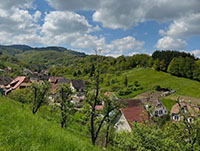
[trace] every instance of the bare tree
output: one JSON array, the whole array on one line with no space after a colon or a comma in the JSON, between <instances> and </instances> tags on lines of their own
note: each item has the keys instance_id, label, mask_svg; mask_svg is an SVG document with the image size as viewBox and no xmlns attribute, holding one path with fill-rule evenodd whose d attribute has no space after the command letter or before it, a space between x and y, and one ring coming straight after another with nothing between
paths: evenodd
<instances>
[{"instance_id":1,"label":"bare tree","mask_svg":"<svg viewBox=\"0 0 200 151\"><path fill-rule=\"evenodd\" d=\"M67 84L61 84L57 91L58 94L59 92L60 96L60 102L61 118L61 127L63 128L67 127L66 126L67 113L71 110L72 106L73 106L71 102L71 98L70 95L72 94L72 90L70 88Z\"/></svg>"},{"instance_id":2,"label":"bare tree","mask_svg":"<svg viewBox=\"0 0 200 151\"><path fill-rule=\"evenodd\" d=\"M89 93L88 93L87 97L87 101L90 105L91 109L90 116L90 129L91 141L93 145L95 145L101 129L103 125L103 124L110 115L111 112L115 109L116 109L116 106L112 106L114 105L111 103L104 110L104 114L103 112L101 120L97 123L99 124L95 124L96 119L97 120L96 105L104 99L101 100L100 93L99 81L100 71L99 67L100 68L98 63L101 62L99 59L101 56L97 55L97 53L96 52L97 62L95 73L94 75L95 79L95 89ZM109 126L108 129L109 131Z\"/></svg>"},{"instance_id":3,"label":"bare tree","mask_svg":"<svg viewBox=\"0 0 200 151\"><path fill-rule=\"evenodd\" d=\"M33 89L33 96L34 94L33 100L32 111L33 115L34 113L35 115L38 110L47 99L47 95L49 90L49 83L47 82L43 82L45 83L33 83L31 86L32 91Z\"/></svg>"}]
</instances>

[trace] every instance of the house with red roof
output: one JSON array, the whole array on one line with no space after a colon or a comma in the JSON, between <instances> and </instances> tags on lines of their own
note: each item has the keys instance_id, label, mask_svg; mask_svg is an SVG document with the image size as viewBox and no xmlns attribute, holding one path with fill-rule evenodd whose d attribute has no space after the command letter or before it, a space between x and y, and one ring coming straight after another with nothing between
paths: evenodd
<instances>
[{"instance_id":1,"label":"house with red roof","mask_svg":"<svg viewBox=\"0 0 200 151\"><path fill-rule=\"evenodd\" d=\"M186 115L187 115L188 121L189 122L190 122L197 116L199 111L199 107L196 105L189 104L182 102L178 104L177 102L175 105L174 104L171 110L171 119L176 122L181 120L182 118L183 120L183 116Z\"/></svg>"},{"instance_id":2,"label":"house with red roof","mask_svg":"<svg viewBox=\"0 0 200 151\"><path fill-rule=\"evenodd\" d=\"M24 76L20 76L18 77L12 81L11 82L10 84L6 86L6 90L5 95L6 95L12 91L16 89L27 88L29 86L30 86L31 81L26 77Z\"/></svg>"},{"instance_id":3,"label":"house with red roof","mask_svg":"<svg viewBox=\"0 0 200 151\"><path fill-rule=\"evenodd\" d=\"M121 113L119 118L115 125L115 126L117 129L117 131L123 131L123 130L127 131L131 131L133 121L134 122L141 123L146 120L150 120L150 118L147 113L140 99L125 99L124 102L124 107L120 109Z\"/></svg>"}]
</instances>

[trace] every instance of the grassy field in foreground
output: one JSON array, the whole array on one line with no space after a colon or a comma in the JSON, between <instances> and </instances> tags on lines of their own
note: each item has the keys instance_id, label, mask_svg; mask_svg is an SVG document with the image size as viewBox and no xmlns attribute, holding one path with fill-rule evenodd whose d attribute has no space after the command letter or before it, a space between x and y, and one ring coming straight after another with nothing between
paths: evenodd
<instances>
[{"instance_id":1,"label":"grassy field in foreground","mask_svg":"<svg viewBox=\"0 0 200 151\"><path fill-rule=\"evenodd\" d=\"M0 97L0 150L3 151L77 151L81 150L86 151L93 150L98 150L98 148L93 147L90 143L89 139L83 136L74 133L69 130L65 129L61 129L59 124L52 122L46 120L37 115L32 115L31 111L26 108L22 108L21 104L17 102Z\"/></svg>"}]
</instances>

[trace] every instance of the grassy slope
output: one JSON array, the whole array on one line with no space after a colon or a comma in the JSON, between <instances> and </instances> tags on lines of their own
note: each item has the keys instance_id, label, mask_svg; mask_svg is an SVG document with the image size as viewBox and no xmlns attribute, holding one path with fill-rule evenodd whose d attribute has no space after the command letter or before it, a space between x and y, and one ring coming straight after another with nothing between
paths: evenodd
<instances>
[{"instance_id":1,"label":"grassy slope","mask_svg":"<svg viewBox=\"0 0 200 151\"><path fill-rule=\"evenodd\" d=\"M131 71L130 70L127 74L129 81L130 84L133 84L135 80L139 81L139 82L144 88L151 89L156 85L160 85L162 87L169 87L170 89L174 89L178 92L176 94L180 95L193 97L200 98L200 82L184 78L176 77L166 73L162 72L158 72L151 69L145 68L147 69L140 68L142 69L135 69Z\"/></svg>"},{"instance_id":2,"label":"grassy slope","mask_svg":"<svg viewBox=\"0 0 200 151\"><path fill-rule=\"evenodd\" d=\"M29 109L24 108L24 110L19 103L4 98L0 98L0 150L5 151L5 150L12 151L16 151L20 150L27 151L56 151L56 150L63 151L93 150L98 150L89 144L89 139L74 133L69 130L65 129L61 129L59 125L54 122L47 121L37 115L33 116Z\"/></svg>"},{"instance_id":3,"label":"grassy slope","mask_svg":"<svg viewBox=\"0 0 200 151\"><path fill-rule=\"evenodd\" d=\"M181 95L195 97L200 98L200 82L184 78L176 77L166 73L162 72L158 72L151 69L138 69L131 71L128 73L128 77L130 81L130 83L136 81L134 80L138 80L141 85L148 88L151 88L156 85L160 85L162 87L168 87L176 90L178 95Z\"/></svg>"},{"instance_id":4,"label":"grassy slope","mask_svg":"<svg viewBox=\"0 0 200 151\"><path fill-rule=\"evenodd\" d=\"M164 99L161 100L161 101L163 104L168 110L170 112L173 105L176 104L176 101L169 99L164 98Z\"/></svg>"},{"instance_id":5,"label":"grassy slope","mask_svg":"<svg viewBox=\"0 0 200 151\"><path fill-rule=\"evenodd\" d=\"M188 97L200 98L200 82L184 78L173 76L167 73L155 71L149 68L135 68L135 69L124 72L120 76L112 75L108 75L112 78L116 78L118 81L118 85L122 85L120 86L124 87L122 82L125 74L127 75L128 79L128 84L130 85L134 85L134 81L138 81L141 87L143 87L143 90L134 91L130 94L126 96L123 97L126 98L130 98L135 96L145 91L153 89L155 85L159 85L162 87L167 87L171 89L175 89L177 91L176 94L177 95L190 96ZM111 86L107 87L105 85L102 85L102 87L106 87L109 91L109 89L112 85L111 83Z\"/></svg>"}]
</instances>

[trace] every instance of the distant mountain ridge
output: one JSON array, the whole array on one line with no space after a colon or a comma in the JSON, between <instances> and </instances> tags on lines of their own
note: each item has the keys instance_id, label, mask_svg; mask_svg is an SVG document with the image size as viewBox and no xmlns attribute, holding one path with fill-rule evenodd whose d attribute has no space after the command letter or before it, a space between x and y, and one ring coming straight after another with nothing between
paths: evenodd
<instances>
[{"instance_id":1,"label":"distant mountain ridge","mask_svg":"<svg viewBox=\"0 0 200 151\"><path fill-rule=\"evenodd\" d=\"M0 45L0 52L10 55L15 55L23 53L27 51L47 51L51 50L59 52L64 52L66 54L76 56L83 57L88 56L85 53L76 51L74 50L70 50L66 48L62 47L53 46L43 47L33 47L26 45Z\"/></svg>"}]
</instances>

